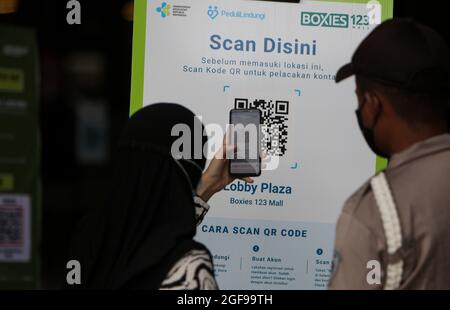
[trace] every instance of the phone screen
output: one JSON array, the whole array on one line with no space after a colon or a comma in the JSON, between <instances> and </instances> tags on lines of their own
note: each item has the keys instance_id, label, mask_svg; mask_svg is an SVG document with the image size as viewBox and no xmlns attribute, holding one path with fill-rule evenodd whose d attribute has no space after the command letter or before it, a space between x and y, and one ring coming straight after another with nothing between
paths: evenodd
<instances>
[{"instance_id":1,"label":"phone screen","mask_svg":"<svg viewBox=\"0 0 450 310\"><path fill-rule=\"evenodd\" d=\"M236 151L233 158L230 159L230 174L237 176L259 176L261 172L260 145L260 133L261 113L258 109L246 110L236 109L230 111L230 142L236 146Z\"/></svg>"}]
</instances>

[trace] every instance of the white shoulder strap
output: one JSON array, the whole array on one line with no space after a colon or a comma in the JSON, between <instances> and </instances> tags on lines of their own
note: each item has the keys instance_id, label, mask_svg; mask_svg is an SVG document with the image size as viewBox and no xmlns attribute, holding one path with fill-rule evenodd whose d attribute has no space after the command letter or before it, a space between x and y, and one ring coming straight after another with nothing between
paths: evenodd
<instances>
[{"instance_id":1,"label":"white shoulder strap","mask_svg":"<svg viewBox=\"0 0 450 310\"><path fill-rule=\"evenodd\" d=\"M402 236L400 223L396 207L384 173L381 173L371 180L371 185L379 211L380 212L388 248L388 254L391 255L395 254L400 248L402 244ZM393 263L388 264L387 268L386 281L384 289L387 290L393 290L399 287L402 279L403 269L403 260L400 261L392 264Z\"/></svg>"}]
</instances>

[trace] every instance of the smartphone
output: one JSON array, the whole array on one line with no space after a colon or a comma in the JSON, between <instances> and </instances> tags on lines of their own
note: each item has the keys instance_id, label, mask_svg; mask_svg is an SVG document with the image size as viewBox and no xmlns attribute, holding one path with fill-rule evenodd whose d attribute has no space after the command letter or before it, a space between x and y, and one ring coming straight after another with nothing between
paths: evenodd
<instances>
[{"instance_id":1,"label":"smartphone","mask_svg":"<svg viewBox=\"0 0 450 310\"><path fill-rule=\"evenodd\" d=\"M242 177L261 176L260 139L261 110L256 109L234 109L230 111L230 123L229 142L237 146L233 158L229 158L230 162L229 170L231 175L237 177Z\"/></svg>"}]
</instances>

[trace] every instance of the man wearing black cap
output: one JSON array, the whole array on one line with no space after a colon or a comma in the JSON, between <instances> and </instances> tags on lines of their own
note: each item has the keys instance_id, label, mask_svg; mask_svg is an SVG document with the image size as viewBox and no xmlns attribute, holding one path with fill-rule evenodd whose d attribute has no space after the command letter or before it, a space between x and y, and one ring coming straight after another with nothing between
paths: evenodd
<instances>
[{"instance_id":1,"label":"man wearing black cap","mask_svg":"<svg viewBox=\"0 0 450 310\"><path fill-rule=\"evenodd\" d=\"M337 225L333 271L329 287L336 289L450 289L450 137L447 133L446 112L449 95L449 50L444 40L432 29L409 20L395 19L381 24L363 41L356 51L351 62L340 69L336 77L337 83L355 74L358 102L357 119L363 135L371 149L378 155L389 159L389 165L386 170L363 185L346 203Z\"/></svg>"}]
</instances>

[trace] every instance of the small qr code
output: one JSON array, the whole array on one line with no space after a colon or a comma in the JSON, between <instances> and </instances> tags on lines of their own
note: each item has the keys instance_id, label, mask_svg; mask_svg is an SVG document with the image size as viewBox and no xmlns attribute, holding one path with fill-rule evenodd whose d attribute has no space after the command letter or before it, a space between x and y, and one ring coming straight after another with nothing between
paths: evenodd
<instances>
[{"instance_id":1,"label":"small qr code","mask_svg":"<svg viewBox=\"0 0 450 310\"><path fill-rule=\"evenodd\" d=\"M0 246L4 247L17 246L21 246L23 242L23 211L21 207L12 205L8 206L4 205L0 207Z\"/></svg>"},{"instance_id":2,"label":"small qr code","mask_svg":"<svg viewBox=\"0 0 450 310\"><path fill-rule=\"evenodd\" d=\"M287 150L288 132L289 101L275 100L270 100L258 99L254 100L242 98L235 98L235 109L258 109L261 111L262 119L262 127L261 148L267 155L274 156L279 156L281 157L285 155Z\"/></svg>"}]
</instances>

